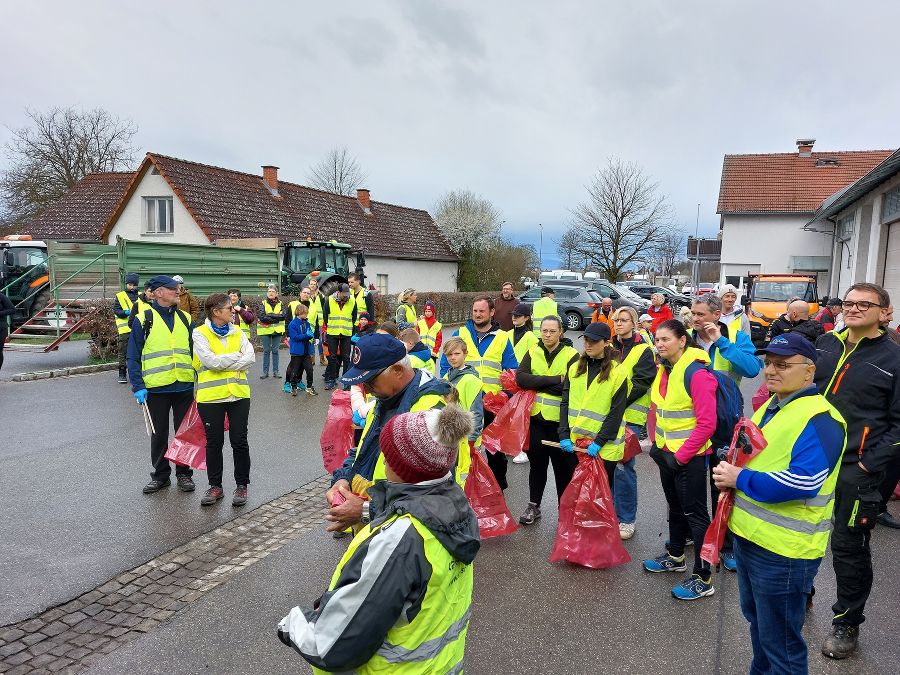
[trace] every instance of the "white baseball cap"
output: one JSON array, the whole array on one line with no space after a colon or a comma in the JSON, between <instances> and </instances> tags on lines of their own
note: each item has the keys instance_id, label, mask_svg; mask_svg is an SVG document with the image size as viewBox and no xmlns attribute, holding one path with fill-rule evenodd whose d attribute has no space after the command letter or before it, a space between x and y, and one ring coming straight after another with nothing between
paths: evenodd
<instances>
[{"instance_id":1,"label":"white baseball cap","mask_svg":"<svg viewBox=\"0 0 900 675\"><path fill-rule=\"evenodd\" d=\"M184 280L182 276L178 275L175 275L172 277L177 283L182 284L184 283Z\"/></svg>"}]
</instances>

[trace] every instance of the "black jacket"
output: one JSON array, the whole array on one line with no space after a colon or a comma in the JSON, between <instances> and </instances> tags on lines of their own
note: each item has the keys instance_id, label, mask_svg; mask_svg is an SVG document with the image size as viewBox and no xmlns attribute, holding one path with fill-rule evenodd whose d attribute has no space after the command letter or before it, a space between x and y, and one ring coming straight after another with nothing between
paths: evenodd
<instances>
[{"instance_id":1,"label":"black jacket","mask_svg":"<svg viewBox=\"0 0 900 675\"><path fill-rule=\"evenodd\" d=\"M610 410L600 429L593 440L596 444L602 446L616 438L627 406L628 394L627 382L623 381L618 390L613 393ZM568 376L563 386L562 400L560 410L559 436L560 440L569 439L571 434L568 417L570 382ZM586 373L588 383L593 382L600 373L601 361L587 357L588 368Z\"/></svg>"},{"instance_id":2,"label":"black jacket","mask_svg":"<svg viewBox=\"0 0 900 675\"><path fill-rule=\"evenodd\" d=\"M801 335L814 344L818 338L823 332L823 327L821 323L813 319L806 319L795 323L789 320L786 315L780 315L769 327L766 337L767 342L773 338L783 333L792 332Z\"/></svg>"},{"instance_id":3,"label":"black jacket","mask_svg":"<svg viewBox=\"0 0 900 675\"><path fill-rule=\"evenodd\" d=\"M516 371L516 383L520 388L533 390L551 395L563 396L563 381L556 375L545 376L532 374L530 349L524 356ZM551 356L543 342L539 340L538 345L548 366L556 353L566 345L561 341ZM577 352L568 362L567 369L579 359ZM549 422L539 414L531 418L544 422Z\"/></svg>"},{"instance_id":4,"label":"black jacket","mask_svg":"<svg viewBox=\"0 0 900 675\"><path fill-rule=\"evenodd\" d=\"M816 343L818 358L816 365L815 383L821 393L838 409L847 423L848 439L843 461L850 463L860 461L871 472L876 473L882 471L900 456L900 348L883 331L878 338L861 340L847 357L843 358L848 330L839 333L831 332L820 337Z\"/></svg>"},{"instance_id":5,"label":"black jacket","mask_svg":"<svg viewBox=\"0 0 900 675\"><path fill-rule=\"evenodd\" d=\"M630 405L642 397L650 388L657 374L657 365L652 347L645 350L638 360L634 367L631 379L632 388L627 400L626 406ZM631 349L636 345L647 344L638 333L634 333L630 339L622 340L617 336L613 336L612 345L619 353L619 362L624 361Z\"/></svg>"}]
</instances>

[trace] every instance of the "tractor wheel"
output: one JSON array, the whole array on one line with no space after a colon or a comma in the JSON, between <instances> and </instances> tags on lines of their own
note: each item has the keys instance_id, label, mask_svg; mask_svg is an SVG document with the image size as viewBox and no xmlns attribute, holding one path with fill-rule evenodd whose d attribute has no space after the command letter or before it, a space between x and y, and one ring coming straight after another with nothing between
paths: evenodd
<instances>
[{"instance_id":1,"label":"tractor wheel","mask_svg":"<svg viewBox=\"0 0 900 675\"><path fill-rule=\"evenodd\" d=\"M346 282L342 281L339 277L332 277L321 286L319 290L326 299L336 292L341 284Z\"/></svg>"},{"instance_id":2,"label":"tractor wheel","mask_svg":"<svg viewBox=\"0 0 900 675\"><path fill-rule=\"evenodd\" d=\"M29 318L30 318L40 311L46 308L50 303L53 297L48 283L35 297L32 302L29 313ZM39 322L56 326L56 318L51 319L43 318Z\"/></svg>"}]
</instances>

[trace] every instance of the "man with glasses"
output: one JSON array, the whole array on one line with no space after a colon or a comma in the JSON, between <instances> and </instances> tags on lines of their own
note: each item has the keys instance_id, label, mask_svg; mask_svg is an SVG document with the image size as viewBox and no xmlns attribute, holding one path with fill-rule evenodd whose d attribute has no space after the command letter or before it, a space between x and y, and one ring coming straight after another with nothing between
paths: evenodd
<instances>
[{"instance_id":1,"label":"man with glasses","mask_svg":"<svg viewBox=\"0 0 900 675\"><path fill-rule=\"evenodd\" d=\"M734 508L728 521L738 562L738 580L741 608L750 625L753 659L751 673L807 673L807 647L802 634L808 595L827 547L839 462L846 440L846 426L839 412L819 393L813 381L817 354L811 342L796 334L789 333L775 338L757 354L765 354L765 376L767 388L774 394L752 417L768 442L767 446L741 469L723 460L713 471L717 488L736 488Z\"/></svg>"},{"instance_id":2,"label":"man with glasses","mask_svg":"<svg viewBox=\"0 0 900 675\"><path fill-rule=\"evenodd\" d=\"M828 657L842 659L851 655L857 648L860 624L865 620L864 608L872 586L873 573L869 540L881 505L879 486L886 469L900 457L900 347L891 341L882 328L890 303L888 293L876 284L858 283L848 289L841 306L846 330L822 335L816 342L818 357L814 382L819 390L846 420L848 439L835 490L834 531L831 544L837 584L837 600L832 607L834 613L832 631L823 644L822 651Z\"/></svg>"},{"instance_id":3,"label":"man with glasses","mask_svg":"<svg viewBox=\"0 0 900 675\"><path fill-rule=\"evenodd\" d=\"M377 333L361 337L352 347L350 358L352 366L343 376L342 383L347 386L361 384L367 394L373 395L377 402L367 415L358 448L352 449L344 464L332 475L332 485L325 495L330 511L326 519L332 522L326 531L339 532L368 521L368 510L364 508L369 487L379 478L385 477L378 475L380 451L379 436L386 423L396 415L442 407L453 386L446 381L438 379L426 370L414 370L410 364L405 345L391 335Z\"/></svg>"}]
</instances>

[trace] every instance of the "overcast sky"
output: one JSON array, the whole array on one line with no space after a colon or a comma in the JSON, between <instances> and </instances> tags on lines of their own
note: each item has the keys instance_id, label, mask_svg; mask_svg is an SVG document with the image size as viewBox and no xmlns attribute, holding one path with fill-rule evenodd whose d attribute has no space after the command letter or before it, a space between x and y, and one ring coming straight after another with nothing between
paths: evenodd
<instances>
[{"instance_id":1,"label":"overcast sky","mask_svg":"<svg viewBox=\"0 0 900 675\"><path fill-rule=\"evenodd\" d=\"M638 2L540 1L255 2L162 0L139 2L60 1L0 2L0 143L25 122L24 109L60 106L101 107L137 123L139 152L152 151L257 174L263 164L277 164L283 180L304 183L310 166L334 146L348 145L368 174L367 186L376 200L430 209L444 191L466 187L492 200L505 216L504 233L515 241L538 244L538 223L543 223L545 264L591 177L612 156L636 162L655 179L673 207L676 222L693 232L699 202L701 234L714 235L718 227L716 203L724 153L795 151L795 138L816 137L816 150L896 148L900 143L900 89L897 85L896 25L900 25L900 2Z\"/></svg>"}]
</instances>

